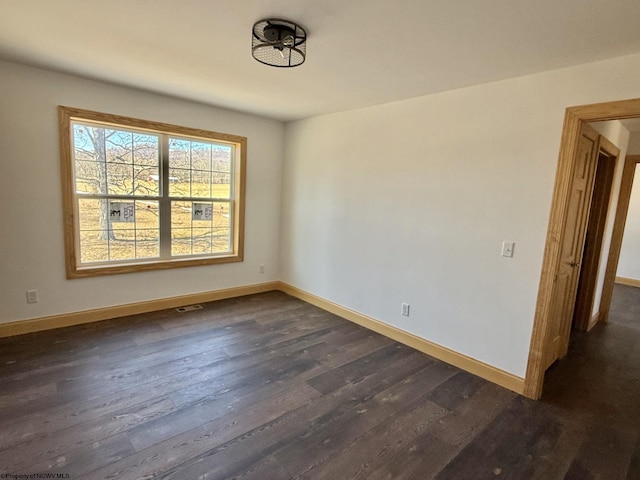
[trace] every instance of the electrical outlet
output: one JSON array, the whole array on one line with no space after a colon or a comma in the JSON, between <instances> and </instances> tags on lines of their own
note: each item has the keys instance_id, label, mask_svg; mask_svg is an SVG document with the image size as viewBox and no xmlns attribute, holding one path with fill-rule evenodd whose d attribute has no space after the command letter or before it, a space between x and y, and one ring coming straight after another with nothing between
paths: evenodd
<instances>
[{"instance_id":1,"label":"electrical outlet","mask_svg":"<svg viewBox=\"0 0 640 480\"><path fill-rule=\"evenodd\" d=\"M401 314L408 317L410 314L410 304L406 303L402 303L401 306Z\"/></svg>"},{"instance_id":2,"label":"electrical outlet","mask_svg":"<svg viewBox=\"0 0 640 480\"><path fill-rule=\"evenodd\" d=\"M26 300L28 304L31 304L38 303L38 295L37 290L27 290L26 293Z\"/></svg>"},{"instance_id":3,"label":"electrical outlet","mask_svg":"<svg viewBox=\"0 0 640 480\"><path fill-rule=\"evenodd\" d=\"M259 269L258 269L260 274L264 274L265 272L265 266L261 264L260 266L259 264Z\"/></svg>"}]
</instances>

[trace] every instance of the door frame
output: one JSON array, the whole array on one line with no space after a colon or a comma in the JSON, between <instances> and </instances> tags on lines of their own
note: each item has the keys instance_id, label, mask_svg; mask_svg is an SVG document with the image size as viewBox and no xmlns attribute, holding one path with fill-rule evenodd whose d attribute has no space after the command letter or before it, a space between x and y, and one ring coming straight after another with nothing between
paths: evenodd
<instances>
[{"instance_id":1,"label":"door frame","mask_svg":"<svg viewBox=\"0 0 640 480\"><path fill-rule=\"evenodd\" d=\"M616 275L627 217L636 168L636 165L640 164L640 155L627 155L624 164L619 196L617 205L610 249L606 267L604 285L610 288L604 288L602 294L599 314L600 316L599 321L604 323L608 322L608 318Z\"/></svg>"},{"instance_id":2,"label":"door frame","mask_svg":"<svg viewBox=\"0 0 640 480\"><path fill-rule=\"evenodd\" d=\"M523 393L530 398L536 399L541 398L545 372L544 357L548 341L554 284L554 277L558 268L560 253L560 239L566 220L566 213L577 148L583 123L634 118L640 117L640 99L625 100L570 107L565 110L564 122L548 227L531 340ZM606 306L605 319L609 306L605 301L610 302L615 276L615 268L612 279L610 273L612 255L619 258L622 236L618 239L612 238L609 257L602 294L601 306Z\"/></svg>"}]
</instances>

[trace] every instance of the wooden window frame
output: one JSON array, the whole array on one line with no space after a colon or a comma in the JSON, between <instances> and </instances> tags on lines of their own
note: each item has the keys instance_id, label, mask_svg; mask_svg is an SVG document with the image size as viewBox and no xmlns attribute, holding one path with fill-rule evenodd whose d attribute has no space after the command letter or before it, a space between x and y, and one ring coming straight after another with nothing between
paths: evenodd
<instances>
[{"instance_id":1,"label":"wooden window frame","mask_svg":"<svg viewBox=\"0 0 640 480\"><path fill-rule=\"evenodd\" d=\"M82 278L144 271L239 262L244 260L244 209L245 203L247 138L239 136L110 114L59 105L58 109L63 209L63 220L66 275L68 279ZM231 179L231 253L180 257L123 261L112 261L98 265L81 264L79 260L79 218L76 205L77 201L73 149L71 142L72 121L84 122L95 122L116 127L137 129L164 135L173 135L186 138L224 143L234 146L233 167ZM169 198L167 193L162 199ZM164 226L160 225L161 233Z\"/></svg>"}]
</instances>

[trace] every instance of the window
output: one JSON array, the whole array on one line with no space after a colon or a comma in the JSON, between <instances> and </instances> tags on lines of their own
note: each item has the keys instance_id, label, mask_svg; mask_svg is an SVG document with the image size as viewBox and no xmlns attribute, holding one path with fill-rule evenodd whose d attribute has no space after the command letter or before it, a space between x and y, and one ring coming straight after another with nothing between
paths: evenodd
<instances>
[{"instance_id":1,"label":"window","mask_svg":"<svg viewBox=\"0 0 640 480\"><path fill-rule=\"evenodd\" d=\"M243 211L246 138L241 137L65 107L59 108L67 278L72 278L146 270L243 261Z\"/></svg>"}]
</instances>

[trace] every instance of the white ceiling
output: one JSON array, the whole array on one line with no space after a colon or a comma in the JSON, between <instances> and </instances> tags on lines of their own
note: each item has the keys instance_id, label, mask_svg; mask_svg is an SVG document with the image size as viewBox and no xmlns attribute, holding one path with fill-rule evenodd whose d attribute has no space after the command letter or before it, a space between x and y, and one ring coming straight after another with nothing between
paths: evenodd
<instances>
[{"instance_id":1,"label":"white ceiling","mask_svg":"<svg viewBox=\"0 0 640 480\"><path fill-rule=\"evenodd\" d=\"M631 0L269 0L0 0L0 58L84 76L285 120L290 120L413 97L507 78L640 52L640 0ZM252 23L266 17L280 17L296 21L308 30L307 62L293 69L270 68L255 61L249 52Z\"/></svg>"}]
</instances>

